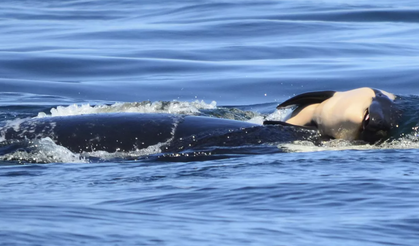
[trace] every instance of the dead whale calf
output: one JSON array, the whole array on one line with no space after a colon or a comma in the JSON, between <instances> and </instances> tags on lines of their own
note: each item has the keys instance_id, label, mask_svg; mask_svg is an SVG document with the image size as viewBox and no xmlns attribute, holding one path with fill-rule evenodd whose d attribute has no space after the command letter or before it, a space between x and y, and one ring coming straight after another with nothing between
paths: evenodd
<instances>
[{"instance_id":1,"label":"dead whale calf","mask_svg":"<svg viewBox=\"0 0 419 246\"><path fill-rule=\"evenodd\" d=\"M264 121L265 125L279 124L284 125L290 125L309 128L316 129L324 136L337 139L356 140L363 140L370 143L374 143L384 138L386 138L391 130L398 127L398 120L400 117L400 112L394 101L396 97L392 94L384 91L370 88L361 88L343 92L329 91L312 92L301 94L289 99L277 106L278 109L295 106L290 118L284 122L274 121Z\"/></svg>"}]
</instances>

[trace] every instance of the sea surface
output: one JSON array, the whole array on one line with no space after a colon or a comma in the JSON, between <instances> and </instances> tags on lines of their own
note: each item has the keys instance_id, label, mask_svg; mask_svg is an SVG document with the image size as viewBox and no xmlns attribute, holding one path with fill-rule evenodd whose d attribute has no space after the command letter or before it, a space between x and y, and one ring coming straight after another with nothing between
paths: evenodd
<instances>
[{"instance_id":1,"label":"sea surface","mask_svg":"<svg viewBox=\"0 0 419 246\"><path fill-rule=\"evenodd\" d=\"M403 106L404 117L398 132L384 143L369 145L333 140L315 144L307 140L209 149L204 154L191 151L174 154L162 154L157 149L135 152L106 152L74 153L47 138L38 140L30 149L11 151L7 144L0 144L0 245L223 245L336 246L419 245L419 44L419 1L318 0L265 0L259 1L237 0L119 0L42 0L22 1L2 0L0 6L0 127L33 118L126 112L201 115L260 123L265 119L279 117L275 107L281 102L300 93L327 90L343 91L361 87L374 87L396 94L398 103Z\"/></svg>"}]
</instances>

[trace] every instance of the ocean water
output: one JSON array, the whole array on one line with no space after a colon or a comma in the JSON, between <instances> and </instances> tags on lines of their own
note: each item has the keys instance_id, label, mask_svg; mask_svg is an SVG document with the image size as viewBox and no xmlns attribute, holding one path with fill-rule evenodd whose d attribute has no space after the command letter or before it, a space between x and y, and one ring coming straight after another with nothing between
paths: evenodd
<instances>
[{"instance_id":1,"label":"ocean water","mask_svg":"<svg viewBox=\"0 0 419 246\"><path fill-rule=\"evenodd\" d=\"M419 245L419 72L419 5L417 1L311 0L258 1L236 0L123 1L73 0L63 1L49 0L17 1L3 0L0 4L0 127L13 126L26 119L109 113L168 113L176 115L197 115L239 120L259 124L265 119L279 119L287 113L274 110L277 104L295 95L309 91L328 90L342 91L360 87L374 87L396 94L403 111L403 119L398 131L384 143L372 145L333 140L314 144L310 141L265 142L241 146L210 146L203 151L188 150L177 153L162 153L158 147L132 151L74 153L47 138L39 139L24 148L13 149L9 143L0 143L0 245L304 245Z\"/></svg>"}]
</instances>

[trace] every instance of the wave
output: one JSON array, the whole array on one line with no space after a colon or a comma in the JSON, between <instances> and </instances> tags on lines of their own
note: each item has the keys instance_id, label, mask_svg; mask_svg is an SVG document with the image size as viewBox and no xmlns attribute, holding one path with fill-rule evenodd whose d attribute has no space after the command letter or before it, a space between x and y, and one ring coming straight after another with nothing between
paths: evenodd
<instances>
[{"instance_id":1,"label":"wave","mask_svg":"<svg viewBox=\"0 0 419 246\"><path fill-rule=\"evenodd\" d=\"M397 139L388 140L382 143L370 145L363 142L352 141L342 140L333 140L323 141L319 143L314 143L311 141L295 141L291 143L280 144L276 146L284 152L307 152L330 151L357 150L376 150L415 149L419 149L419 136L417 132L416 133L412 133L407 136Z\"/></svg>"},{"instance_id":2,"label":"wave","mask_svg":"<svg viewBox=\"0 0 419 246\"><path fill-rule=\"evenodd\" d=\"M129 112L142 113L159 113L182 114L192 115L200 113L200 110L205 109L217 109L215 100L208 104L202 100L198 101L190 102L171 101L173 102L163 101L152 102L148 101L127 103L120 103L120 102L110 105L98 105L92 106L89 104L80 104L82 105L73 104L69 106L59 106L50 110L50 115L43 112L38 112L37 118L53 117L60 116L70 116L88 114L113 113Z\"/></svg>"},{"instance_id":3,"label":"wave","mask_svg":"<svg viewBox=\"0 0 419 246\"><path fill-rule=\"evenodd\" d=\"M12 141L0 142L0 150L6 148L10 151L10 149L15 150L10 152L0 156L0 160L5 161L12 161L23 164L28 162L31 163L86 163L89 161L79 154L71 152L71 151L64 147L56 144L52 139L48 138L44 138L40 139L19 141Z\"/></svg>"}]
</instances>

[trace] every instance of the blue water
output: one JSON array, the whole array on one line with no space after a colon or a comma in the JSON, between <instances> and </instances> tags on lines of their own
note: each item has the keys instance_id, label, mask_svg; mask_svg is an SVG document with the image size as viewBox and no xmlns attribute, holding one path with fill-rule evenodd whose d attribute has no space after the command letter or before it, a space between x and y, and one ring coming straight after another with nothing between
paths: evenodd
<instances>
[{"instance_id":1,"label":"blue water","mask_svg":"<svg viewBox=\"0 0 419 246\"><path fill-rule=\"evenodd\" d=\"M156 153L90 153L88 157L71 152L45 139L37 143L34 152L7 153L0 145L0 245L302 245L419 245L419 133L419 82L419 3L415 1L305 1L293 0L277 1L215 0L145 1L52 0L16 1L4 0L0 5L0 127L36 115L72 115L91 113L129 111L197 114L254 121L273 113L277 104L299 93L317 90L347 90L365 86L378 88L397 94L404 106L404 123L399 133L386 143L375 146L355 145L347 142L331 141L316 147L305 141L241 149L227 147L217 150L214 155L187 152L179 155L160 155Z\"/></svg>"}]
</instances>

